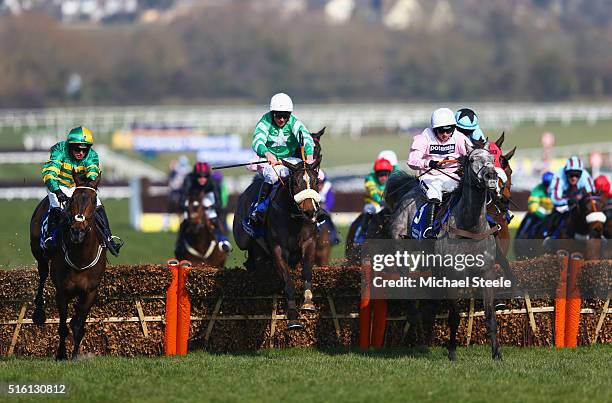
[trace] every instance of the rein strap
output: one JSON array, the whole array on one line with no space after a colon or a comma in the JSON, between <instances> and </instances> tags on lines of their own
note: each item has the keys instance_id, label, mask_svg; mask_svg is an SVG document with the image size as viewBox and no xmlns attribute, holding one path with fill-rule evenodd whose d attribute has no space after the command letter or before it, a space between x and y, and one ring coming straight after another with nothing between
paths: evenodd
<instances>
[{"instance_id":1,"label":"rein strap","mask_svg":"<svg viewBox=\"0 0 612 403\"><path fill-rule=\"evenodd\" d=\"M471 232L469 231L451 227L448 223L443 224L442 229L443 230L454 235L460 236L466 238L477 240L482 240L490 236L495 234L501 230L501 226L498 224L494 227L487 231L478 233Z\"/></svg>"}]
</instances>

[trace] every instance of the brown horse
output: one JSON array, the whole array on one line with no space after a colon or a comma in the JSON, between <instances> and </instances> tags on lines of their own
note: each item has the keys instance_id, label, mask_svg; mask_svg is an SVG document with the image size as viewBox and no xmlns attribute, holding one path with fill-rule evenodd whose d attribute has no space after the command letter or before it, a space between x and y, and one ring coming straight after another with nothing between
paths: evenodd
<instances>
[{"instance_id":1,"label":"brown horse","mask_svg":"<svg viewBox=\"0 0 612 403\"><path fill-rule=\"evenodd\" d=\"M332 244L331 235L331 231L327 223L323 223L323 224L319 226L317 239L316 248L315 264L319 266L325 266L329 265L329 261L331 253Z\"/></svg>"},{"instance_id":2,"label":"brown horse","mask_svg":"<svg viewBox=\"0 0 612 403\"><path fill-rule=\"evenodd\" d=\"M355 236L358 226L363 220L365 213L361 213L351 224L347 234L345 246L345 256L346 264L350 266L361 264L361 258L362 246L355 244ZM388 223L390 211L386 207L378 213L373 215L368 222L366 230L366 239L381 239L390 238L386 227Z\"/></svg>"},{"instance_id":3,"label":"brown horse","mask_svg":"<svg viewBox=\"0 0 612 403\"><path fill-rule=\"evenodd\" d=\"M312 268L315 260L317 233L316 224L319 212L320 197L317 190L319 159L312 164L307 164L304 160L294 165L286 161L281 162L290 170L290 174L270 196L270 204L263 224L264 234L254 240L243 229L242 220L249 215L249 206L256 196L263 179L260 175L256 176L253 182L239 198L233 228L234 237L238 246L243 250L248 250L248 259L245 265L250 270L265 270L271 263L283 281L287 307L288 329L298 329L303 327L298 318L295 296L295 287L291 271L301 263L304 292L304 300L300 309L306 311L316 310L312 300Z\"/></svg>"},{"instance_id":4,"label":"brown horse","mask_svg":"<svg viewBox=\"0 0 612 403\"><path fill-rule=\"evenodd\" d=\"M30 225L30 238L31 250L38 263L39 282L33 318L35 324L42 326L45 322L43 291L45 282L50 270L56 291L56 303L59 314L59 345L56 356L57 361L67 359L66 346L68 304L73 298L78 297L70 324L73 336L73 360L78 357L81 342L85 332L85 325L88 314L97 297L99 283L106 268L106 253L103 237L98 229L94 215L97 199L97 189L101 176L92 182L73 173L76 187L63 212L56 250L49 258L40 246L41 221L48 208L49 203L47 198L43 199L35 209Z\"/></svg>"},{"instance_id":5,"label":"brown horse","mask_svg":"<svg viewBox=\"0 0 612 403\"><path fill-rule=\"evenodd\" d=\"M180 260L189 260L195 263L203 263L214 266L223 267L228 255L219 248L214 235L214 223L206 216L206 208L203 203L204 195L204 190L198 194L191 194L188 199L187 212L187 217L181 225L179 232L175 250L175 256Z\"/></svg>"}]
</instances>

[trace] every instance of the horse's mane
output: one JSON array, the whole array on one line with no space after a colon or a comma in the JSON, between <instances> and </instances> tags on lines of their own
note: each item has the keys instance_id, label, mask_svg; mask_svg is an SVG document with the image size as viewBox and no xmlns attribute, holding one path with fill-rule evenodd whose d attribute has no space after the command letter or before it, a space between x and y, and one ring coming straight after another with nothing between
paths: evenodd
<instances>
[{"instance_id":1,"label":"horse's mane","mask_svg":"<svg viewBox=\"0 0 612 403\"><path fill-rule=\"evenodd\" d=\"M383 196L386 206L393 211L403 196L413 188L418 185L419 181L417 176L405 172L400 170L392 173L386 184Z\"/></svg>"}]
</instances>

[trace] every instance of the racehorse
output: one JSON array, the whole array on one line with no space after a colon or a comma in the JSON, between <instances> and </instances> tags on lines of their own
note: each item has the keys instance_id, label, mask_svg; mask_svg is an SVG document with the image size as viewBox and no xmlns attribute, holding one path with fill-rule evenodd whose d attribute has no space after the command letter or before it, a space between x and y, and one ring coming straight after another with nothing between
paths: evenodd
<instances>
[{"instance_id":1,"label":"racehorse","mask_svg":"<svg viewBox=\"0 0 612 403\"><path fill-rule=\"evenodd\" d=\"M454 256L481 253L484 264L480 267L468 267L462 272L455 270L448 270L444 272L447 277L460 279L466 276L476 276L491 280L496 277L494 264L496 243L493 234L498 231L498 227L491 228L486 217L486 208L487 193L495 189L498 179L493 163L493 156L486 150L468 148L468 155L459 158L462 174L458 187L449 197L458 199L449 214L448 219L441 227L441 231L433 246L434 253L444 256L449 255ZM385 199L386 204L392 211L390 230L393 239L405 238L410 233L409 226L420 205L425 201L424 194L418 185L419 181L413 175L397 174L391 176L387 185ZM494 293L492 288L484 288L483 293L486 327L490 339L493 359L501 359L501 350L497 337L494 303ZM455 361L457 343L456 338L459 322L459 312L456 299L449 301L449 317L450 339L448 345L448 358ZM428 300L423 302L423 317L426 342L430 345L433 329L433 321L440 301ZM469 244L455 242L459 239L472 239Z\"/></svg>"},{"instance_id":2,"label":"racehorse","mask_svg":"<svg viewBox=\"0 0 612 403\"><path fill-rule=\"evenodd\" d=\"M346 264L350 266L358 265L361 263L362 245L355 245L355 235L360 223L363 222L364 216L366 213L362 212L351 224L347 234L345 248L345 254ZM366 239L380 239L389 238L387 230L388 220L390 212L388 208L384 208L380 211L372 216L368 223L367 228L361 229L366 231Z\"/></svg>"},{"instance_id":3,"label":"racehorse","mask_svg":"<svg viewBox=\"0 0 612 403\"><path fill-rule=\"evenodd\" d=\"M332 245L332 240L330 224L325 221L318 226L318 231L316 247L315 264L318 266L328 266L330 257Z\"/></svg>"},{"instance_id":4,"label":"racehorse","mask_svg":"<svg viewBox=\"0 0 612 403\"><path fill-rule=\"evenodd\" d=\"M180 228L176 243L175 256L180 260L189 260L194 263L204 263L212 266L223 267L228 255L219 248L214 235L214 226L211 220L207 217L206 208L203 202L205 192L201 191L197 194L190 194L188 199L187 208L187 216Z\"/></svg>"},{"instance_id":5,"label":"racehorse","mask_svg":"<svg viewBox=\"0 0 612 403\"><path fill-rule=\"evenodd\" d=\"M242 220L248 216L251 203L255 198L263 180L262 175L257 175L251 184L239 198L233 226L233 232L237 245L243 250L248 250L247 269L254 270L262 269L271 261L284 283L284 292L287 304L288 329L300 329L302 325L298 318L295 300L295 288L291 270L300 262L302 266L302 277L304 284L304 301L300 308L305 311L314 311L315 307L312 301L311 283L317 238L317 230L316 226L319 210L320 197L317 190L319 159L311 164L301 161L295 165L283 160L281 161L291 172L271 194L269 206L265 214L262 236L252 239L243 229Z\"/></svg>"},{"instance_id":6,"label":"racehorse","mask_svg":"<svg viewBox=\"0 0 612 403\"><path fill-rule=\"evenodd\" d=\"M33 322L41 327L45 322L43 291L50 267L51 277L56 290L55 298L59 316L59 345L56 355L57 360L67 359L65 340L68 334L67 318L69 301L78 297L70 324L73 336L72 360L78 357L81 342L85 332L85 325L88 314L97 297L99 283L106 268L106 251L104 245L104 239L97 225L94 213L97 200L97 190L101 177L91 181L73 172L76 187L62 214L56 250L50 257L46 255L40 244L42 219L49 206L48 198L43 199L35 209L30 224L30 244L32 253L38 264L39 281L33 316Z\"/></svg>"}]
</instances>

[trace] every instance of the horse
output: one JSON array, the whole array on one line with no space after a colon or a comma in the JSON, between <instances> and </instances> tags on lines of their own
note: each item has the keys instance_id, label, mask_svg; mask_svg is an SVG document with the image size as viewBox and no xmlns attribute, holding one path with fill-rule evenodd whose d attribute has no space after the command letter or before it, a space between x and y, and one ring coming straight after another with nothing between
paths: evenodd
<instances>
[{"instance_id":1,"label":"horse","mask_svg":"<svg viewBox=\"0 0 612 403\"><path fill-rule=\"evenodd\" d=\"M48 198L44 198L36 207L30 222L30 244L32 253L38 264L39 281L33 316L34 323L42 327L46 321L44 308L43 289L50 270L53 283L56 291L55 298L59 316L59 344L56 356L56 360L66 360L67 356L65 340L68 334L67 318L69 301L78 297L70 324L73 336L72 360L78 358L81 342L85 332L85 325L88 314L97 297L99 284L106 269L106 251L103 237L97 226L94 213L97 200L97 189L101 178L100 174L96 180L92 181L73 172L75 184L74 192L62 213L56 251L51 256L47 256L40 243L41 233L41 223L49 205Z\"/></svg>"},{"instance_id":2,"label":"horse","mask_svg":"<svg viewBox=\"0 0 612 403\"><path fill-rule=\"evenodd\" d=\"M194 263L204 263L212 266L223 267L227 258L227 254L219 248L214 235L214 226L211 220L207 217L206 208L203 202L205 192L201 191L197 194L192 194L188 196L187 211L187 217L180 227L175 249L175 256L180 260L189 260Z\"/></svg>"},{"instance_id":3,"label":"horse","mask_svg":"<svg viewBox=\"0 0 612 403\"><path fill-rule=\"evenodd\" d=\"M330 258L332 245L332 238L330 225L326 220L318 226L318 233L316 246L315 263L318 266L325 266L329 265Z\"/></svg>"},{"instance_id":4,"label":"horse","mask_svg":"<svg viewBox=\"0 0 612 403\"><path fill-rule=\"evenodd\" d=\"M347 234L345 248L345 256L346 264L350 266L358 265L361 263L362 251L362 245L355 245L355 235L360 223L363 222L364 215L368 213L361 212L358 216L351 224ZM381 211L373 215L369 221L366 229L366 239L382 239L389 238L387 231L388 219L390 212L388 208L383 208Z\"/></svg>"},{"instance_id":5,"label":"horse","mask_svg":"<svg viewBox=\"0 0 612 403\"><path fill-rule=\"evenodd\" d=\"M315 259L317 236L317 222L320 197L317 190L319 158L311 164L301 161L295 165L281 159L282 164L289 168L291 174L271 193L269 207L266 212L263 226L264 234L260 237L253 239L242 229L242 220L249 215L249 205L255 198L263 180L262 175L257 175L251 184L239 198L234 220L233 231L237 245L243 250L248 250L248 259L245 265L250 270L263 270L271 262L284 283L284 293L287 304L288 329L298 329L303 327L298 318L295 296L295 288L291 270L301 263L304 286L304 301L300 309L306 311L312 311L316 309L312 301L313 294L311 289L312 269Z\"/></svg>"},{"instance_id":6,"label":"horse","mask_svg":"<svg viewBox=\"0 0 612 403\"><path fill-rule=\"evenodd\" d=\"M458 158L463 174L456 190L449 196L457 201L449 216L433 246L434 252L440 255L474 254L482 251L483 268L470 267L463 272L450 270L451 274L461 278L475 275L490 280L496 278L494 262L495 256L496 242L493 234L498 231L498 227L491 228L486 217L488 193L496 188L498 177L493 164L493 156L483 149L473 149L468 146L468 155ZM386 189L385 200L392 213L390 225L390 234L393 239L402 239L410 235L409 225L417 212L418 206L425 201L425 196L419 186L418 177L406 174L397 174L390 177ZM501 348L497 338L493 288L484 288L483 295L487 330L491 344L492 359L501 359ZM449 301L449 317L450 339L447 347L449 360L455 361L457 344L456 337L459 324L459 312L456 298ZM426 300L423 305L423 317L426 342L430 345L433 329L433 321L440 301ZM456 241L463 238L471 238L475 241L467 247L461 244L456 245Z\"/></svg>"}]
</instances>

